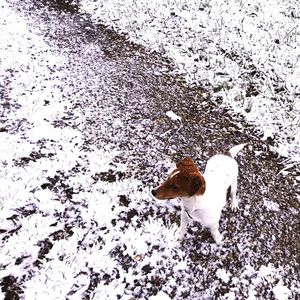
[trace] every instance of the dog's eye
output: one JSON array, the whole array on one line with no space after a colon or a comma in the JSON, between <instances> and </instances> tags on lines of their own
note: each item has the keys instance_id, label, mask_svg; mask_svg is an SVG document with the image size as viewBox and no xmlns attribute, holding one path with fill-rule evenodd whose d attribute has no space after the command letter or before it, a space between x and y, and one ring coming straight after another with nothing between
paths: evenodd
<instances>
[{"instance_id":1,"label":"dog's eye","mask_svg":"<svg viewBox=\"0 0 300 300\"><path fill-rule=\"evenodd\" d=\"M171 189L176 190L179 188L174 184L171 184L170 187Z\"/></svg>"}]
</instances>

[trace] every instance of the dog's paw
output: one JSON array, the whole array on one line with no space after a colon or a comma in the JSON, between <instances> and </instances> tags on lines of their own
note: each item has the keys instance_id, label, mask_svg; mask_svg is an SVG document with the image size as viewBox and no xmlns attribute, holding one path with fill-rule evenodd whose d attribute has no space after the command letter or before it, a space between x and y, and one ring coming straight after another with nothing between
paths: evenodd
<instances>
[{"instance_id":1,"label":"dog's paw","mask_svg":"<svg viewBox=\"0 0 300 300\"><path fill-rule=\"evenodd\" d=\"M214 236L214 241L215 239L216 244L220 245L222 242L222 235L219 233Z\"/></svg>"},{"instance_id":2,"label":"dog's paw","mask_svg":"<svg viewBox=\"0 0 300 300\"><path fill-rule=\"evenodd\" d=\"M238 203L234 202L233 203L232 202L230 206L231 210L231 211L236 212L239 210Z\"/></svg>"},{"instance_id":3,"label":"dog's paw","mask_svg":"<svg viewBox=\"0 0 300 300\"><path fill-rule=\"evenodd\" d=\"M211 234L216 244L220 245L222 242L222 236L219 231L220 230L214 230L212 231L211 229Z\"/></svg>"}]
</instances>

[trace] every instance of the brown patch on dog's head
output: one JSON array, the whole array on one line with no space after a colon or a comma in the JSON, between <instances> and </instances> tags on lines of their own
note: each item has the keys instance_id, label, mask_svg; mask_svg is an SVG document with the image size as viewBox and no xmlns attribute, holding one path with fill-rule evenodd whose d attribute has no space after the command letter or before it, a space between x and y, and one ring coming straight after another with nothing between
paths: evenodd
<instances>
[{"instance_id":1,"label":"brown patch on dog's head","mask_svg":"<svg viewBox=\"0 0 300 300\"><path fill-rule=\"evenodd\" d=\"M185 158L180 161L176 164L176 167L179 169L184 170L188 171L186 170L198 171L197 167L193 161L190 157L186 157L188 158Z\"/></svg>"},{"instance_id":2,"label":"brown patch on dog's head","mask_svg":"<svg viewBox=\"0 0 300 300\"><path fill-rule=\"evenodd\" d=\"M171 199L179 197L190 197L194 195L203 195L205 191L205 180L204 178L191 158L186 158L176 164L176 168L169 176L167 180L156 189L152 190L152 194L157 198L162 200L167 199Z\"/></svg>"}]
</instances>

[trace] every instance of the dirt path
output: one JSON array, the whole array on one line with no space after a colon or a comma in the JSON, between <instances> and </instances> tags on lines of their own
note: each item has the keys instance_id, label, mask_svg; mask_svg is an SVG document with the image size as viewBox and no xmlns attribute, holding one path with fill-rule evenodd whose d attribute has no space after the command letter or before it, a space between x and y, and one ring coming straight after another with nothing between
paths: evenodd
<instances>
[{"instance_id":1,"label":"dirt path","mask_svg":"<svg viewBox=\"0 0 300 300\"><path fill-rule=\"evenodd\" d=\"M233 145L247 141L250 145L239 158L240 174L238 195L241 200L239 213L235 216L226 209L220 227L226 239L220 250L211 247L212 240L208 234L195 224L193 231L186 241L179 247L185 254L189 271L176 274L163 263L157 263L155 267L146 265L135 284L127 282L126 289L139 299L155 294L167 285L170 297L176 299L191 299L196 296L215 299L230 292L236 283L218 284L212 291L207 291L216 284L215 268L224 268L235 277L244 279L247 283L240 283L236 298L243 299L254 285L257 298L273 297L270 286L275 286L282 277L286 286L292 289L299 286L300 255L299 188L295 179L297 172L284 176L278 172L284 167L279 164L280 159L270 151L270 145L261 142L254 129L239 118L231 116L225 109L210 101L209 87L197 88L188 88L184 86L182 78L172 76L172 63L154 53L149 53L141 47L128 43L125 38L100 25L91 24L87 16L77 15L75 6L59 7L57 0L55 7L20 6L22 13L31 15L33 20L31 26L38 26L45 40L63 56L68 57L69 63L62 67L67 76L59 79L58 87L72 106L66 107L64 117L56 120L55 126L59 128L74 128L82 133L85 141L82 151L89 151L90 146L107 151L114 149L119 151L114 160L114 165L125 164L127 168L121 172L111 169L97 174L97 179L117 184L128 177L143 181L142 191L155 186L165 173L171 161L175 161L185 156L192 156L203 171L206 160L215 153L224 152ZM165 224L178 223L179 215L176 205L166 209L159 206L150 197L141 199L143 210L139 211L124 207L125 219L123 214L115 222L124 221L130 223L131 217L137 214L142 222L152 217L161 218ZM269 264L281 270L270 282L259 281L257 285L251 283L254 273L248 278L244 270L249 264L256 271ZM15 278L7 276L1 283L3 293L9 298L10 289L15 289L14 300L23 293L19 288L25 280L24 276L16 285ZM85 170L79 165L77 169L53 177L49 184L63 183L68 176L84 174ZM40 143L32 157L19 159L20 167L25 167L28 161L40 159L44 143ZM75 192L66 184L61 184L59 191L61 197L65 197L65 201L71 200ZM110 284L110 279L104 276L96 281L95 273L85 296L86 300L102 279ZM124 261L128 258L122 254L122 247L110 252L112 256ZM172 120L165 115L169 109L181 117L182 122ZM136 268L136 262L129 259L126 266L120 262L120 268ZM175 289L180 280L190 283L185 290ZM121 203L135 201L127 196L119 199ZM152 243L149 247L150 256L157 250ZM175 285L169 284L166 278L174 277ZM199 287L193 283L200 280L203 284ZM13 132L4 124L3 130ZM41 256L47 256L47 248ZM294 291L292 296L300 296Z\"/></svg>"}]
</instances>

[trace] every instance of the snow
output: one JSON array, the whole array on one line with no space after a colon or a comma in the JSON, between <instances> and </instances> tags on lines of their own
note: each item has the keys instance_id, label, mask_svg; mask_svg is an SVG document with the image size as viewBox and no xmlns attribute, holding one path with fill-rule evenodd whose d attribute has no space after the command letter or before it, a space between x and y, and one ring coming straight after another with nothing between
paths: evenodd
<instances>
[{"instance_id":1,"label":"snow","mask_svg":"<svg viewBox=\"0 0 300 300\"><path fill-rule=\"evenodd\" d=\"M167 111L166 114L168 117L174 121L178 121L176 120L180 121L182 120L181 117L176 114L172 111Z\"/></svg>"},{"instance_id":2,"label":"snow","mask_svg":"<svg viewBox=\"0 0 300 300\"><path fill-rule=\"evenodd\" d=\"M272 0L238 1L232 0L220 2L216 0L207 2L167 0L142 1L128 0L124 1L116 0L109 1L103 0L82 0L79 5L81 10L90 14L92 19L110 25L118 31L128 34L130 39L151 49L160 52L173 59L177 67L177 73L184 75L188 84L196 84L201 85L208 81L215 92L214 97L222 96L222 104L230 108L236 113L242 114L248 122L255 125L261 133L262 140L271 139L275 141L277 153L287 158L286 164L293 165L300 161L300 108L299 104L300 78L300 62L299 58L300 36L300 10L295 1L286 1Z\"/></svg>"},{"instance_id":3,"label":"snow","mask_svg":"<svg viewBox=\"0 0 300 300\"><path fill-rule=\"evenodd\" d=\"M216 273L217 277L221 279L224 283L228 283L230 280L231 276L230 272L225 271L227 270L222 269L218 269Z\"/></svg>"},{"instance_id":4,"label":"snow","mask_svg":"<svg viewBox=\"0 0 300 300\"><path fill-rule=\"evenodd\" d=\"M0 61L0 83L8 88L12 108L5 117L9 130L0 134L1 141L0 150L0 219L1 223L0 278L14 277L22 291L24 299L132 299L140 295L140 299L172 299L172 293L177 292L177 299L196 286L190 283L194 278L191 267L198 277L211 283L207 290L199 288L203 299L211 297L220 284L232 282L226 297L231 300L239 288L247 295L267 282L278 300L296 294L299 283L293 282L288 286L283 283L285 273L281 266L243 265L235 275L232 269L219 266L228 250L208 242L202 243L189 237L183 247L176 239L177 224L170 220L172 214L178 213L175 208L176 204L163 202L154 205L147 186L136 176L131 175L128 164L119 158L125 155L115 144L111 133L112 142L103 142L103 147L98 147L95 141L87 148L85 121L93 113L91 107L84 111L73 107L71 101L65 94L69 92L80 98L72 88L72 82L66 81L73 73L78 72L76 87L80 90L84 81L82 74L89 71L86 60L76 69L70 62L67 54L45 41L32 15L26 17L14 7L18 1L1 1L1 38L0 57L6 57ZM155 14L170 15L163 1L154 1L158 8L153 12L135 18L144 23L152 13L153 42L160 38L162 44L165 39L165 33L156 34L160 19ZM107 127L121 128L126 122L116 116L115 107L109 107L96 119L113 125L98 123L102 134L108 133ZM180 46L168 49L181 61L178 68L185 74L188 68L180 66L192 64L182 53ZM174 13L183 19L190 18L190 11L174 7ZM103 180L107 173L120 174L127 171L127 175L117 180ZM64 119L72 111L71 125L66 127L55 122ZM202 22L196 15L190 19L197 23L212 22L202 10ZM171 158L163 158L156 164L161 167L170 168ZM169 110L166 115L173 121L181 121L181 117ZM248 241L245 232L245 246L239 244L242 255L253 241ZM83 45L86 53L97 51L95 46ZM270 209L276 210L276 205L267 200L263 203ZM108 15L114 14L114 20L124 16L112 9ZM114 63L110 61L107 67L112 74L115 70ZM136 2L142 11L148 7L145 2ZM204 73L213 81L215 76L206 68ZM211 63L221 62L221 57L214 55ZM212 15L219 13L221 8L211 7ZM12 81L6 82L8 72L13 72ZM128 204L120 205L120 197L124 197ZM82 0L81 4L90 9L90 3ZM106 118L110 108L113 122ZM294 72L289 81L290 86L294 84ZM215 30L222 31L219 23L215 23ZM171 17L168 24L173 27L175 21ZM123 8L129 11L128 2L124 2ZM72 191L71 198L66 196L67 189ZM154 175L153 182L157 183L161 179ZM63 26L63 21L49 26ZM86 83L96 85L102 80ZM248 20L247 28L255 25ZM255 250L249 250L250 255L255 256ZM0 298L5 298L4 292L0 291ZM162 212L167 213L170 218L165 218ZM181 41L180 35L172 34ZM237 71L233 63L232 72ZM74 56L74 66L78 57ZM197 227L193 234L197 236ZM15 103L21 107L14 108Z\"/></svg>"},{"instance_id":5,"label":"snow","mask_svg":"<svg viewBox=\"0 0 300 300\"><path fill-rule=\"evenodd\" d=\"M283 283L281 279L273 289L274 294L275 298L275 299L280 300L284 300L288 299L291 295L291 292Z\"/></svg>"},{"instance_id":6,"label":"snow","mask_svg":"<svg viewBox=\"0 0 300 300\"><path fill-rule=\"evenodd\" d=\"M264 206L268 209L272 211L274 211L279 212L280 210L280 208L278 204L272 201L264 200Z\"/></svg>"},{"instance_id":7,"label":"snow","mask_svg":"<svg viewBox=\"0 0 300 300\"><path fill-rule=\"evenodd\" d=\"M149 300L170 300L171 298L165 293L161 291L161 293L160 291L157 295L149 297Z\"/></svg>"}]
</instances>

